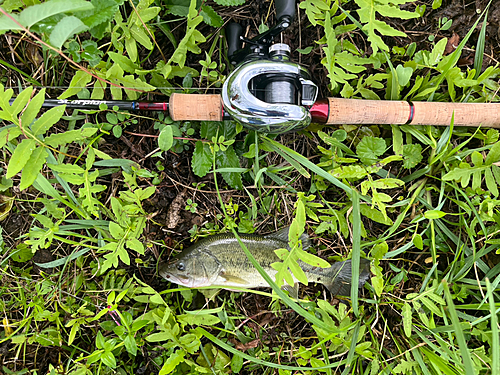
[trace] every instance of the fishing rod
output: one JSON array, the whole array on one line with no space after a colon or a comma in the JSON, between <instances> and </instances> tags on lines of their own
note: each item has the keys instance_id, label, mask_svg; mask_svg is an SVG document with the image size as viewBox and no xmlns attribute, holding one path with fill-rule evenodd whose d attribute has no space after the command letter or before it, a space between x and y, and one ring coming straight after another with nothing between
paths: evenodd
<instances>
[{"instance_id":1,"label":"fishing rod","mask_svg":"<svg viewBox=\"0 0 500 375\"><path fill-rule=\"evenodd\" d=\"M232 119L247 128L262 132L277 134L301 130L307 127L311 122L332 125L352 124L359 125L365 124L426 125L447 126L451 124L452 118L455 126L479 126L500 128L500 104L484 103L459 103L392 101L334 98L317 99L318 87L312 80L308 71L304 67L290 61L290 46L282 43L273 44L274 38L289 27L295 15L296 0L275 0L276 16L278 23L267 31L251 39L244 38L242 25L231 23L226 28L229 61L236 67L223 84L222 95L214 94L172 94L168 102L144 102L136 101L47 99L42 107L52 107L65 104L69 108L89 110L98 109L103 103L109 108L132 111L167 111L174 121L220 121Z\"/></svg>"}]
</instances>

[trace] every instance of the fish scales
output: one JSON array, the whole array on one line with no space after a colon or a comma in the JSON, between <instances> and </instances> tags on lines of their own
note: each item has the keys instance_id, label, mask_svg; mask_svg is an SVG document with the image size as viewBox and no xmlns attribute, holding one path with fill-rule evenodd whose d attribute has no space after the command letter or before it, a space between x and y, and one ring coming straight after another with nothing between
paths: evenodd
<instances>
[{"instance_id":1,"label":"fish scales","mask_svg":"<svg viewBox=\"0 0 500 375\"><path fill-rule=\"evenodd\" d=\"M172 261L161 265L159 273L162 277L177 284L193 288L204 286L210 286L226 288L237 287L253 288L260 287L270 287L267 283L249 260L234 234L221 234L204 238L184 251ZM274 250L283 248L289 250L288 241L288 235L289 227L265 236L250 234L239 234L240 238L252 255L269 276L274 279L277 272L270 264L281 261ZM334 295L350 295L351 285L351 261L336 262L327 268L314 267L299 260L298 265L302 268L309 282L323 283ZM359 285L362 286L370 276L369 263L366 259L361 259ZM301 238L304 250L310 246L310 241L306 233Z\"/></svg>"}]
</instances>

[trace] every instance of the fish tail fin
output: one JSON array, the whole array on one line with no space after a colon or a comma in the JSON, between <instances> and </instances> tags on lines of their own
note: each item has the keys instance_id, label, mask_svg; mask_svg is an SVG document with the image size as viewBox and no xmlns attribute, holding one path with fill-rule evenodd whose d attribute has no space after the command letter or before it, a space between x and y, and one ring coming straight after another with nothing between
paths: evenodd
<instances>
[{"instance_id":1,"label":"fish tail fin","mask_svg":"<svg viewBox=\"0 0 500 375\"><path fill-rule=\"evenodd\" d=\"M328 282L324 283L325 287L334 295L350 296L351 292L351 285L352 275L351 260L346 260L346 261L334 263L328 270L328 273L331 277ZM361 288L371 275L370 270L370 262L366 259L360 259L359 286Z\"/></svg>"}]
</instances>

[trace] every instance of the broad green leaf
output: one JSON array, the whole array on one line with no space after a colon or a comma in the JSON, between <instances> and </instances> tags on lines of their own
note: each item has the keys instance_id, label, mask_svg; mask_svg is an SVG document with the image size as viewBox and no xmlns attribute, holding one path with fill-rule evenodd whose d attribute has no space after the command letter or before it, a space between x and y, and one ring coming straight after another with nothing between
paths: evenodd
<instances>
[{"instance_id":1,"label":"broad green leaf","mask_svg":"<svg viewBox=\"0 0 500 375\"><path fill-rule=\"evenodd\" d=\"M58 49L62 49L61 48L64 42L74 35L82 32L88 29L88 26L83 23L80 19L74 16L66 16L57 23L53 29L50 35L49 39L51 44Z\"/></svg>"},{"instance_id":2,"label":"broad green leaf","mask_svg":"<svg viewBox=\"0 0 500 375\"><path fill-rule=\"evenodd\" d=\"M70 334L68 338L68 345L71 345L74 341L75 337L76 339L76 334L77 334L80 327L80 325L79 323L75 323L71 328Z\"/></svg>"},{"instance_id":3,"label":"broad green leaf","mask_svg":"<svg viewBox=\"0 0 500 375\"><path fill-rule=\"evenodd\" d=\"M114 0L91 0L91 2L94 7L95 8L84 11L75 12L75 16L82 20L84 24L88 26L89 28L93 28L105 22L113 19L120 6L123 2L123 0L116 1Z\"/></svg>"},{"instance_id":4,"label":"broad green leaf","mask_svg":"<svg viewBox=\"0 0 500 375\"><path fill-rule=\"evenodd\" d=\"M417 362L415 361L410 361L402 360L398 365L394 367L393 372L395 374L413 374L412 369L417 366Z\"/></svg>"},{"instance_id":5,"label":"broad green leaf","mask_svg":"<svg viewBox=\"0 0 500 375\"><path fill-rule=\"evenodd\" d=\"M75 185L80 185L84 183L85 182L85 178L81 175L71 174L61 173L60 172L59 177L63 179L63 180Z\"/></svg>"},{"instance_id":6,"label":"broad green leaf","mask_svg":"<svg viewBox=\"0 0 500 375\"><path fill-rule=\"evenodd\" d=\"M5 129L0 132L0 147L4 147L5 146L7 142L11 141L16 138L20 135L22 134L22 130L18 127L11 127L6 129Z\"/></svg>"},{"instance_id":7,"label":"broad green leaf","mask_svg":"<svg viewBox=\"0 0 500 375\"><path fill-rule=\"evenodd\" d=\"M21 25L27 28L51 16L62 13L79 11L92 9L93 5L89 2L84 0L53 0L43 3L30 6L22 11L19 16L15 16ZM0 30L20 30L22 28L7 17L4 16L0 18Z\"/></svg>"},{"instance_id":8,"label":"broad green leaf","mask_svg":"<svg viewBox=\"0 0 500 375\"><path fill-rule=\"evenodd\" d=\"M187 17L187 28L184 36L180 43L168 62L167 65L171 65L172 62L177 63L181 68L185 66L186 55L188 51L198 54L202 51L198 46L198 44L206 41L206 39L196 28L203 20L202 16L198 14L197 4L196 0L191 0Z\"/></svg>"},{"instance_id":9,"label":"broad green leaf","mask_svg":"<svg viewBox=\"0 0 500 375\"><path fill-rule=\"evenodd\" d=\"M402 309L403 325L404 331L406 336L409 337L411 336L412 326L412 308L410 304L406 302L405 302Z\"/></svg>"},{"instance_id":10,"label":"broad green leaf","mask_svg":"<svg viewBox=\"0 0 500 375\"><path fill-rule=\"evenodd\" d=\"M368 136L370 137L365 137L361 140L357 146L356 151L358 155L365 164L369 165L374 163L378 158L378 156L382 155L385 151L387 146L384 140L380 138L374 137Z\"/></svg>"},{"instance_id":11,"label":"broad green leaf","mask_svg":"<svg viewBox=\"0 0 500 375\"><path fill-rule=\"evenodd\" d=\"M29 101L33 91L33 87L30 86L19 93L15 99L9 111L13 117L17 116L21 111L26 106Z\"/></svg>"},{"instance_id":12,"label":"broad green leaf","mask_svg":"<svg viewBox=\"0 0 500 375\"><path fill-rule=\"evenodd\" d=\"M224 152L220 151L217 154L216 163L219 168L239 168L240 166L239 160L231 144ZM232 172L221 172L224 179L232 188L243 189L241 174Z\"/></svg>"},{"instance_id":13,"label":"broad green leaf","mask_svg":"<svg viewBox=\"0 0 500 375\"><path fill-rule=\"evenodd\" d=\"M28 105L21 116L20 121L20 126L24 128L29 127L38 114L42 106L45 99L45 87L28 103Z\"/></svg>"},{"instance_id":14,"label":"broad green leaf","mask_svg":"<svg viewBox=\"0 0 500 375\"><path fill-rule=\"evenodd\" d=\"M500 169L499 167L495 165L491 165L491 169L495 178L497 185L500 185ZM1 141L1 137L0 139Z\"/></svg>"},{"instance_id":15,"label":"broad green leaf","mask_svg":"<svg viewBox=\"0 0 500 375\"><path fill-rule=\"evenodd\" d=\"M438 219L443 217L447 214L446 213L438 210L429 210L424 213L424 217L427 219L432 220Z\"/></svg>"},{"instance_id":16,"label":"broad green leaf","mask_svg":"<svg viewBox=\"0 0 500 375\"><path fill-rule=\"evenodd\" d=\"M145 2L141 2L138 7L140 19L135 12L131 18L132 23L134 21L134 17L137 18L134 22L138 25L141 25L150 21L156 17L162 8L158 7L148 7L144 9L140 9L141 5L146 3Z\"/></svg>"},{"instance_id":17,"label":"broad green leaf","mask_svg":"<svg viewBox=\"0 0 500 375\"><path fill-rule=\"evenodd\" d=\"M423 248L423 242L422 237L419 233L415 234L413 238L413 242L415 246L417 249L422 250Z\"/></svg>"},{"instance_id":18,"label":"broad green leaf","mask_svg":"<svg viewBox=\"0 0 500 375\"><path fill-rule=\"evenodd\" d=\"M413 73L413 69L410 67L404 67L401 64L396 67L396 72L398 76L398 84L402 87L406 86L410 80L411 77Z\"/></svg>"},{"instance_id":19,"label":"broad green leaf","mask_svg":"<svg viewBox=\"0 0 500 375\"><path fill-rule=\"evenodd\" d=\"M69 143L83 140L91 136L96 133L98 129L94 128L83 128L83 129L67 131L67 132L57 134L53 134L46 138L45 137L44 143L52 147L57 147Z\"/></svg>"},{"instance_id":20,"label":"broad green leaf","mask_svg":"<svg viewBox=\"0 0 500 375\"><path fill-rule=\"evenodd\" d=\"M158 142L159 148L163 151L167 151L172 147L174 139L173 138L173 133L172 126L170 125L166 125L162 130L159 135Z\"/></svg>"},{"instance_id":21,"label":"broad green leaf","mask_svg":"<svg viewBox=\"0 0 500 375\"><path fill-rule=\"evenodd\" d=\"M127 240L126 245L129 249L134 250L140 254L144 255L144 246L138 239L134 238L133 239Z\"/></svg>"},{"instance_id":22,"label":"broad green leaf","mask_svg":"<svg viewBox=\"0 0 500 375\"><path fill-rule=\"evenodd\" d=\"M384 216L382 212L381 212L375 208L371 207L366 204L361 204L360 207L360 211L362 215L376 222L386 225L392 225L393 223L391 219L387 217Z\"/></svg>"},{"instance_id":23,"label":"broad green leaf","mask_svg":"<svg viewBox=\"0 0 500 375\"><path fill-rule=\"evenodd\" d=\"M140 68L139 67L139 66L132 62L130 59L123 55L115 52L110 51L108 54L114 62L118 64L123 70L129 73L135 73L136 69Z\"/></svg>"},{"instance_id":24,"label":"broad green leaf","mask_svg":"<svg viewBox=\"0 0 500 375\"><path fill-rule=\"evenodd\" d=\"M48 156L48 154L45 147L37 147L32 153L28 161L24 167L22 173L19 187L20 191L25 189L33 184L41 170Z\"/></svg>"},{"instance_id":25,"label":"broad green leaf","mask_svg":"<svg viewBox=\"0 0 500 375\"><path fill-rule=\"evenodd\" d=\"M319 257L304 250L298 250L298 254L300 259L304 262L315 267L317 267L326 268L331 266L331 264L325 260Z\"/></svg>"},{"instance_id":26,"label":"broad green leaf","mask_svg":"<svg viewBox=\"0 0 500 375\"><path fill-rule=\"evenodd\" d=\"M297 262L292 261L288 263L288 267L293 274L294 277L301 283L305 285L308 285L308 280L306 275L304 271L299 265ZM293 281L292 283L288 283L293 286Z\"/></svg>"},{"instance_id":27,"label":"broad green leaf","mask_svg":"<svg viewBox=\"0 0 500 375\"><path fill-rule=\"evenodd\" d=\"M296 51L302 54L306 54L306 55L310 53L312 51L313 47L314 46L311 46L307 47L303 49L297 48Z\"/></svg>"},{"instance_id":28,"label":"broad green leaf","mask_svg":"<svg viewBox=\"0 0 500 375\"><path fill-rule=\"evenodd\" d=\"M177 320L181 322L183 324L196 325L194 326L201 325L206 325L211 326L220 323L220 319L216 316L209 314L200 314L196 315L190 314L183 314L181 315L177 315Z\"/></svg>"},{"instance_id":29,"label":"broad green leaf","mask_svg":"<svg viewBox=\"0 0 500 375\"><path fill-rule=\"evenodd\" d=\"M17 24L21 22L17 14L11 14L11 17L15 19L18 23L15 22L10 18L4 15L3 14L0 18L0 31L21 30L23 29Z\"/></svg>"},{"instance_id":30,"label":"broad green leaf","mask_svg":"<svg viewBox=\"0 0 500 375\"><path fill-rule=\"evenodd\" d=\"M170 374L180 363L184 362L184 357L186 353L183 349L177 349L174 353L169 356L168 357L164 364L159 373L159 375L163 375Z\"/></svg>"},{"instance_id":31,"label":"broad green leaf","mask_svg":"<svg viewBox=\"0 0 500 375\"><path fill-rule=\"evenodd\" d=\"M48 164L48 167L55 171L60 173L75 174L82 174L86 171L85 170L79 166L75 164Z\"/></svg>"},{"instance_id":32,"label":"broad green leaf","mask_svg":"<svg viewBox=\"0 0 500 375\"><path fill-rule=\"evenodd\" d=\"M442 317L442 314L438 307L428 298L425 296L423 296L418 299L431 311L431 312L441 317Z\"/></svg>"},{"instance_id":33,"label":"broad green leaf","mask_svg":"<svg viewBox=\"0 0 500 375\"><path fill-rule=\"evenodd\" d=\"M20 15L20 21L23 26L30 27L36 23L44 19L57 14L69 12L74 12L92 9L93 5L89 1L81 0L52 0L44 3L31 6L22 11Z\"/></svg>"},{"instance_id":34,"label":"broad green leaf","mask_svg":"<svg viewBox=\"0 0 500 375\"><path fill-rule=\"evenodd\" d=\"M132 62L136 61L138 56L136 40L131 37L126 37L125 40L125 48ZM117 96L113 94L113 98ZM113 91L113 86L112 89Z\"/></svg>"},{"instance_id":35,"label":"broad green leaf","mask_svg":"<svg viewBox=\"0 0 500 375\"><path fill-rule=\"evenodd\" d=\"M483 165L483 158L482 154L477 151L473 151L471 155L471 160L474 165L474 166L479 167Z\"/></svg>"},{"instance_id":36,"label":"broad green leaf","mask_svg":"<svg viewBox=\"0 0 500 375\"><path fill-rule=\"evenodd\" d=\"M426 294L427 297L431 299L435 302L441 305L446 305L446 301L441 297L433 292Z\"/></svg>"},{"instance_id":37,"label":"broad green leaf","mask_svg":"<svg viewBox=\"0 0 500 375\"><path fill-rule=\"evenodd\" d=\"M384 241L380 243L373 246L371 253L371 256L378 260L382 259L387 252L388 250L388 245L386 241Z\"/></svg>"},{"instance_id":38,"label":"broad green leaf","mask_svg":"<svg viewBox=\"0 0 500 375\"><path fill-rule=\"evenodd\" d=\"M194 174L200 177L204 177L209 171L212 164L212 154L210 148L208 144L197 140L195 147L192 160L192 167Z\"/></svg>"},{"instance_id":39,"label":"broad green leaf","mask_svg":"<svg viewBox=\"0 0 500 375\"><path fill-rule=\"evenodd\" d=\"M21 171L28 161L36 146L36 141L33 139L24 139L16 148L11 158L7 169L6 178L10 178L16 174Z\"/></svg>"},{"instance_id":40,"label":"broad green leaf","mask_svg":"<svg viewBox=\"0 0 500 375\"><path fill-rule=\"evenodd\" d=\"M5 90L4 86L0 83L0 108L4 109L10 109L10 105L9 103L14 93L12 88ZM1 113L5 111L0 112Z\"/></svg>"},{"instance_id":41,"label":"broad green leaf","mask_svg":"<svg viewBox=\"0 0 500 375\"><path fill-rule=\"evenodd\" d=\"M429 57L429 64L432 66L436 65L442 58L447 44L448 39L447 38L443 38L437 42L432 51Z\"/></svg>"},{"instance_id":42,"label":"broad green leaf","mask_svg":"<svg viewBox=\"0 0 500 375\"><path fill-rule=\"evenodd\" d=\"M234 354L231 360L231 369L234 373L238 374L241 370L243 366L243 357L239 356L238 354Z\"/></svg>"},{"instance_id":43,"label":"broad green leaf","mask_svg":"<svg viewBox=\"0 0 500 375\"><path fill-rule=\"evenodd\" d=\"M373 277L371 277L371 282L377 296L381 296L382 293L384 288L384 279L382 274L380 273Z\"/></svg>"},{"instance_id":44,"label":"broad green leaf","mask_svg":"<svg viewBox=\"0 0 500 375\"><path fill-rule=\"evenodd\" d=\"M74 95L78 93L91 81L93 77L89 74L83 71L79 70L75 74L71 80L70 84L68 89L63 92L57 99L65 99Z\"/></svg>"},{"instance_id":45,"label":"broad green leaf","mask_svg":"<svg viewBox=\"0 0 500 375\"><path fill-rule=\"evenodd\" d=\"M491 167L484 170L485 174L485 181L488 191L490 191L493 196L497 197L499 194L498 187L493 175Z\"/></svg>"},{"instance_id":46,"label":"broad green leaf","mask_svg":"<svg viewBox=\"0 0 500 375\"><path fill-rule=\"evenodd\" d=\"M376 180L372 182L372 186L377 189L391 189L403 186L404 182L398 179L392 178L384 178L382 179Z\"/></svg>"},{"instance_id":47,"label":"broad green leaf","mask_svg":"<svg viewBox=\"0 0 500 375\"><path fill-rule=\"evenodd\" d=\"M102 363L111 368L116 368L116 359L114 355L111 351L106 351L102 353L101 352L100 358L102 362Z\"/></svg>"},{"instance_id":48,"label":"broad green leaf","mask_svg":"<svg viewBox=\"0 0 500 375\"><path fill-rule=\"evenodd\" d=\"M204 22L213 27L220 27L224 24L222 17L219 16L210 5L203 5L200 14L202 15Z\"/></svg>"},{"instance_id":49,"label":"broad green leaf","mask_svg":"<svg viewBox=\"0 0 500 375\"><path fill-rule=\"evenodd\" d=\"M149 36L142 26L137 25L133 25L130 29L131 34L136 41L146 48L146 49L151 50L153 49L153 45Z\"/></svg>"},{"instance_id":50,"label":"broad green leaf","mask_svg":"<svg viewBox=\"0 0 500 375\"><path fill-rule=\"evenodd\" d=\"M474 171L474 170L476 170L466 163L460 163L460 165L444 175L442 179L445 181L453 180L458 181L462 181L466 180L468 182L464 185L467 186L469 180L471 175Z\"/></svg>"},{"instance_id":51,"label":"broad green leaf","mask_svg":"<svg viewBox=\"0 0 500 375\"><path fill-rule=\"evenodd\" d=\"M489 151L487 156L485 160L485 164L487 165L491 165L493 163L500 161L500 142L496 142L491 148Z\"/></svg>"},{"instance_id":52,"label":"broad green leaf","mask_svg":"<svg viewBox=\"0 0 500 375\"><path fill-rule=\"evenodd\" d=\"M124 342L125 347L128 353L129 353L135 357L137 353L138 348L134 337L133 334L128 334L125 339Z\"/></svg>"},{"instance_id":53,"label":"broad green leaf","mask_svg":"<svg viewBox=\"0 0 500 375\"><path fill-rule=\"evenodd\" d=\"M31 259L34 255L31 248L25 244L21 242L11 253L11 257L14 261L19 262L25 262Z\"/></svg>"},{"instance_id":54,"label":"broad green leaf","mask_svg":"<svg viewBox=\"0 0 500 375\"><path fill-rule=\"evenodd\" d=\"M482 175L481 170L475 169L472 175L472 177L473 179L471 187L473 190L477 190L481 185Z\"/></svg>"},{"instance_id":55,"label":"broad green leaf","mask_svg":"<svg viewBox=\"0 0 500 375\"><path fill-rule=\"evenodd\" d=\"M61 106L58 106L50 109L42 115L39 119L35 121L31 128L34 135L41 135L48 131L52 126L60 120L66 108L66 104Z\"/></svg>"},{"instance_id":56,"label":"broad green leaf","mask_svg":"<svg viewBox=\"0 0 500 375\"><path fill-rule=\"evenodd\" d=\"M119 240L122 239L125 234L125 232L124 230L121 226L114 222L110 222L109 225L109 230L112 237Z\"/></svg>"},{"instance_id":57,"label":"broad green leaf","mask_svg":"<svg viewBox=\"0 0 500 375\"><path fill-rule=\"evenodd\" d=\"M117 125L115 125L112 129L113 134L116 138L120 138L122 135L123 130L121 126Z\"/></svg>"},{"instance_id":58,"label":"broad green leaf","mask_svg":"<svg viewBox=\"0 0 500 375\"><path fill-rule=\"evenodd\" d=\"M160 305L166 305L165 301L163 299L160 294L156 293L152 295L151 294L149 301L152 303Z\"/></svg>"},{"instance_id":59,"label":"broad green leaf","mask_svg":"<svg viewBox=\"0 0 500 375\"><path fill-rule=\"evenodd\" d=\"M413 168L418 165L421 161L423 157L422 152L422 148L420 144L407 144L403 146L403 167L407 169Z\"/></svg>"}]
</instances>

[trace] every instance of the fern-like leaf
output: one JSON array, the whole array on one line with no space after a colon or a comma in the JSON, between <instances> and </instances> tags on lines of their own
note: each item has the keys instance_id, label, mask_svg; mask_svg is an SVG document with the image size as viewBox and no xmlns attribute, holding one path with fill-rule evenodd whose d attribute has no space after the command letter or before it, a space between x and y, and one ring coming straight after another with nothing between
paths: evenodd
<instances>
[{"instance_id":1,"label":"fern-like leaf","mask_svg":"<svg viewBox=\"0 0 500 375\"><path fill-rule=\"evenodd\" d=\"M405 4L413 0L355 0L356 4L361 8L357 12L363 25L363 29L367 34L374 53L375 53L380 49L385 51L389 51L389 48L377 33L381 34L383 36L395 36L406 37L405 33L394 28L382 21L376 19L376 14L379 13L382 17L387 17L403 19L408 19L420 17L419 13L400 10L399 5Z\"/></svg>"}]
</instances>

